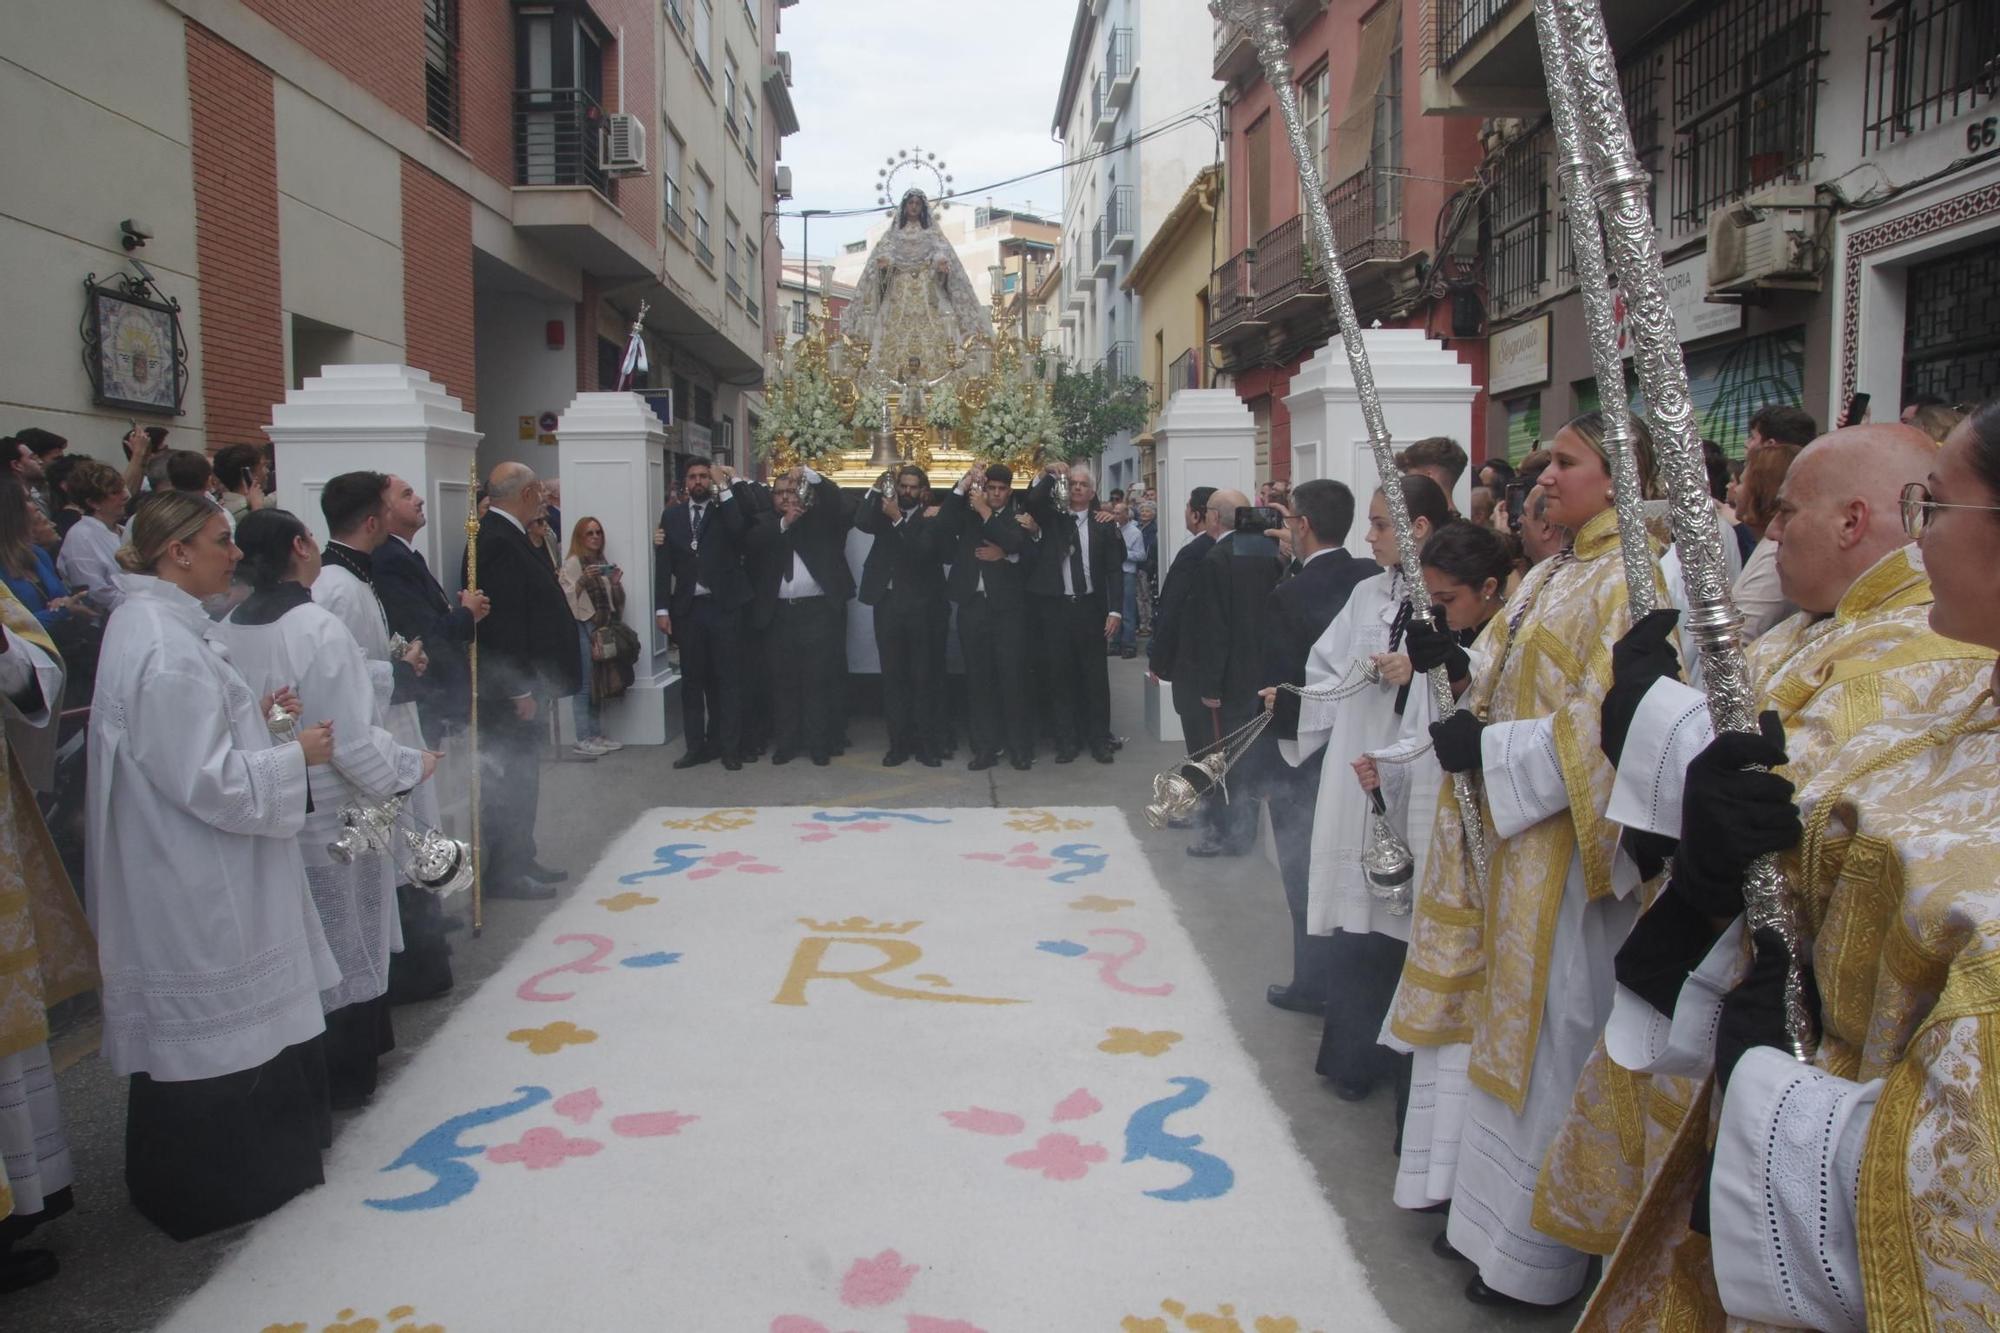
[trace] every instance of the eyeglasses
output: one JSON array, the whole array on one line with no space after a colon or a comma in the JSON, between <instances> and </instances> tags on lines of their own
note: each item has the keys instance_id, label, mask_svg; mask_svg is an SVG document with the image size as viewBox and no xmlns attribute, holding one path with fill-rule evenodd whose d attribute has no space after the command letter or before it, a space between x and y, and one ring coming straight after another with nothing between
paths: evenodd
<instances>
[{"instance_id":1,"label":"eyeglasses","mask_svg":"<svg viewBox=\"0 0 2000 1333\"><path fill-rule=\"evenodd\" d=\"M1902 489L1900 500L1900 510L1903 527L1907 535L1914 540L1921 538L1925 529L1933 520L1938 510L1946 509L1971 510L2000 514L2000 506L1991 506L1952 504L1935 501L1924 482L1911 482Z\"/></svg>"}]
</instances>

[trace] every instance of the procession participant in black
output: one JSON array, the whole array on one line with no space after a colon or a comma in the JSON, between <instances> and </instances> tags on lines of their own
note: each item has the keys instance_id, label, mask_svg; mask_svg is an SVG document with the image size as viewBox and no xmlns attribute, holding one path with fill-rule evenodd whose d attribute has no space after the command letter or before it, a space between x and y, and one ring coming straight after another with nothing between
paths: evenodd
<instances>
[{"instance_id":1,"label":"procession participant in black","mask_svg":"<svg viewBox=\"0 0 2000 1333\"><path fill-rule=\"evenodd\" d=\"M1042 528L1041 545L1027 583L1038 613L1041 665L1054 725L1057 763L1070 763L1085 747L1100 764L1112 762L1106 646L1120 627L1125 541L1114 523L1097 519L1093 479L1085 465L1068 467L1068 508L1057 508L1053 484L1066 465L1054 462L1024 497L1024 507Z\"/></svg>"},{"instance_id":2,"label":"procession participant in black","mask_svg":"<svg viewBox=\"0 0 2000 1333\"><path fill-rule=\"evenodd\" d=\"M864 495L855 517L854 527L874 539L863 566L859 600L873 609L888 741L882 764L894 768L913 756L926 766L939 766L941 739L934 727L938 696L944 685L934 660L934 639L948 613L944 601L944 574L936 544L939 524L923 512L928 502L928 477L922 468L912 464L900 468L893 495Z\"/></svg>"},{"instance_id":3,"label":"procession participant in black","mask_svg":"<svg viewBox=\"0 0 2000 1333\"><path fill-rule=\"evenodd\" d=\"M816 766L827 766L843 735L845 724L845 604L854 589L845 554L846 517L838 484L803 466L778 477L773 486L774 514L758 521L769 529L769 555L762 562L760 598L768 589L776 604L767 644L772 691L769 707L773 718L772 762L779 765L807 752Z\"/></svg>"},{"instance_id":4,"label":"procession participant in black","mask_svg":"<svg viewBox=\"0 0 2000 1333\"><path fill-rule=\"evenodd\" d=\"M1172 704L1181 723L1185 743L1192 748L1208 741L1208 718L1193 683L1192 637L1184 632L1186 601L1194 581L1194 569L1214 544L1214 534L1210 532L1208 506L1216 488L1203 486L1192 489L1183 516L1184 527L1189 536L1174 556L1161 583L1153 617L1152 634L1147 643L1148 677L1153 682L1169 681ZM1188 820L1176 820L1174 827L1189 827Z\"/></svg>"},{"instance_id":5,"label":"procession participant in black","mask_svg":"<svg viewBox=\"0 0 2000 1333\"><path fill-rule=\"evenodd\" d=\"M1237 531L1235 525L1239 511L1250 507L1242 492L1220 490L1210 499L1211 524L1222 529L1197 569L1186 610L1193 643L1193 676L1202 708L1208 712L1207 727L1188 739L1196 746L1228 735L1247 724L1262 707L1263 627L1270 594L1285 570L1276 541L1261 531ZM1197 814L1208 816L1204 835L1186 850L1193 856L1242 855L1250 849L1257 827L1253 771L1235 773L1229 800L1201 806Z\"/></svg>"},{"instance_id":6,"label":"procession participant in black","mask_svg":"<svg viewBox=\"0 0 2000 1333\"><path fill-rule=\"evenodd\" d=\"M687 500L667 507L661 519L663 538L656 552L656 620L661 631L674 637L680 646L685 753L673 766L683 770L719 758L729 771L742 768L743 656L743 616L752 599L752 588L744 563L745 545L753 517L730 468L696 460L683 473Z\"/></svg>"},{"instance_id":7,"label":"procession participant in black","mask_svg":"<svg viewBox=\"0 0 2000 1333\"><path fill-rule=\"evenodd\" d=\"M1012 470L1003 463L970 470L942 503L938 520L953 561L946 590L958 609L961 648L967 672L968 728L973 754L967 768L975 771L993 767L1004 745L1017 771L1032 767L1035 744L1027 697L1027 623L1022 562L1031 542L1017 515L1023 512L1012 496Z\"/></svg>"}]
</instances>

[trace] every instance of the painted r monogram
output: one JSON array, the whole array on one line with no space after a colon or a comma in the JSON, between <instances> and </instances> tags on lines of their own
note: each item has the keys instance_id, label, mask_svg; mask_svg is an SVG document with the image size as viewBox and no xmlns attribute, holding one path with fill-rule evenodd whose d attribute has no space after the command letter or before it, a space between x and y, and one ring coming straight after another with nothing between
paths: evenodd
<instances>
[{"instance_id":1,"label":"painted r monogram","mask_svg":"<svg viewBox=\"0 0 2000 1333\"><path fill-rule=\"evenodd\" d=\"M910 978L930 982L932 989L918 989L883 980L884 975L906 969L924 957L920 945L900 936L920 923L903 923L899 927L877 926L861 921L839 922L834 928L867 933L807 936L796 948L788 973L771 1003L779 1005L807 1006L807 984L816 981L844 981L870 994L896 1000L967 1004L994 1005L1024 1003L1017 999L949 993L946 979L929 973ZM836 944L875 950L879 958L871 965L847 969L829 968L826 957ZM826 929L828 925L807 921L813 928Z\"/></svg>"}]
</instances>

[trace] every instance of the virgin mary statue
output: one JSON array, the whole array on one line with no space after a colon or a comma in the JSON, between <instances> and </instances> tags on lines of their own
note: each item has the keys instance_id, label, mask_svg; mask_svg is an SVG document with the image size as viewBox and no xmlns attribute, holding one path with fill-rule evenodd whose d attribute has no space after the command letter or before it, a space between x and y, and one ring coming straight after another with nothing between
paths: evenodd
<instances>
[{"instance_id":1,"label":"virgin mary statue","mask_svg":"<svg viewBox=\"0 0 2000 1333\"><path fill-rule=\"evenodd\" d=\"M943 374L949 351L974 332L991 333L990 313L978 302L959 258L934 221L926 196L916 188L903 195L894 223L873 249L859 280L859 292L843 323L847 332L871 346L870 364L892 378L902 379L915 359L927 378Z\"/></svg>"}]
</instances>

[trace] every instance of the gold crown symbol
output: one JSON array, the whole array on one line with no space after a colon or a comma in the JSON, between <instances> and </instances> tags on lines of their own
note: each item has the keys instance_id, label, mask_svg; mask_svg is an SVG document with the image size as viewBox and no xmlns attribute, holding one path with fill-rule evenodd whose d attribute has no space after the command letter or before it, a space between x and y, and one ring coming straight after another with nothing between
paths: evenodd
<instances>
[{"instance_id":1,"label":"gold crown symbol","mask_svg":"<svg viewBox=\"0 0 2000 1333\"><path fill-rule=\"evenodd\" d=\"M875 923L862 916L852 916L843 921L826 922L805 918L798 918L799 923L814 931L859 934L907 934L923 923L919 921L910 921L899 923L882 922Z\"/></svg>"}]
</instances>

